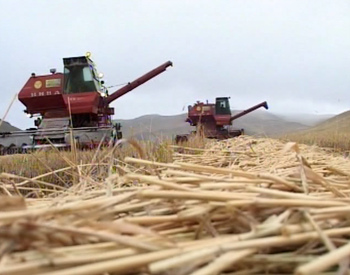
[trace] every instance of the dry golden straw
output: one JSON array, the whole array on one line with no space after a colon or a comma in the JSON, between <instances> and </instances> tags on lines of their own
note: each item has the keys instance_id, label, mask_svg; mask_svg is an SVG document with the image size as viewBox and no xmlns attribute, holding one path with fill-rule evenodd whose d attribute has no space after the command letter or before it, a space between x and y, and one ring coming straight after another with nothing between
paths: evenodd
<instances>
[{"instance_id":1,"label":"dry golden straw","mask_svg":"<svg viewBox=\"0 0 350 275\"><path fill-rule=\"evenodd\" d=\"M133 156L123 147L116 147L106 151L101 148L91 153L85 162L76 150L73 157L61 152L59 158L65 167L51 167L41 175L27 176L4 171L0 177L0 274L24 275L28 274L43 275L150 274L202 275L223 274L334 274L348 270L350 226L348 215L350 208L350 167L348 160L339 155L332 155L324 149L264 138L259 139L246 136L220 141L206 141L201 148L174 146L163 146L171 157L167 156L168 163L156 157L145 147L135 141L129 142L134 149ZM45 158L57 156L55 152L45 154ZM34 159L43 162L39 153ZM57 183L49 182L50 178L57 178ZM14 162L22 156L12 156ZM9 156L1 160L9 161Z\"/></svg>"}]
</instances>

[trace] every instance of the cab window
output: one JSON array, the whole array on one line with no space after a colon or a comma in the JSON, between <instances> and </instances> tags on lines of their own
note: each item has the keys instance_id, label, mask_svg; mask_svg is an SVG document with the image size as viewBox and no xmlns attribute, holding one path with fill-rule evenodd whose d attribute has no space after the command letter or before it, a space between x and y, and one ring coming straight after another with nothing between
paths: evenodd
<instances>
[{"instance_id":1,"label":"cab window","mask_svg":"<svg viewBox=\"0 0 350 275\"><path fill-rule=\"evenodd\" d=\"M89 67L87 66L72 66L70 67L65 67L64 72L64 92L69 94L76 93L89 92L96 91L95 82L94 84L92 73Z\"/></svg>"},{"instance_id":2,"label":"cab window","mask_svg":"<svg viewBox=\"0 0 350 275\"><path fill-rule=\"evenodd\" d=\"M230 104L229 106L228 98L217 98L216 101L216 114L225 115L231 115Z\"/></svg>"}]
</instances>

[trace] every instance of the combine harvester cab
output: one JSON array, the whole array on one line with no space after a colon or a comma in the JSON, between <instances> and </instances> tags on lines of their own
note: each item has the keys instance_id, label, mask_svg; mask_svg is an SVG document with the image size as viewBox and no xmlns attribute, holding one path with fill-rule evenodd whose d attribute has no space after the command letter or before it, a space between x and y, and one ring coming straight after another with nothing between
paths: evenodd
<instances>
[{"instance_id":1,"label":"combine harvester cab","mask_svg":"<svg viewBox=\"0 0 350 275\"><path fill-rule=\"evenodd\" d=\"M205 103L198 101L192 106L188 106L188 116L186 120L190 125L195 127L195 130L190 133L192 134L177 135L175 139L176 144L187 141L190 136L199 135L206 138L215 139L219 139L219 140L236 137L244 134L244 129L231 129L232 121L251 112L252 112L261 107L268 109L267 101L262 102L233 116L232 116L228 97L217 97L215 103Z\"/></svg>"},{"instance_id":2,"label":"combine harvester cab","mask_svg":"<svg viewBox=\"0 0 350 275\"><path fill-rule=\"evenodd\" d=\"M29 149L36 149L55 146L57 148L70 148L73 138L79 148L94 148L100 144L105 145L114 144L116 140L122 139L121 124L112 124L112 117L114 109L109 106L110 103L165 71L167 67L172 66L172 62L168 61L109 95L102 79L103 75L98 73L89 53L85 56L64 58L64 73L57 73L55 69L51 69L49 75L37 76L33 73L18 95L19 100L26 106L25 113L30 117L36 117L35 124L36 128L32 128L24 131L5 133L0 133L0 154L10 154L20 152L24 152Z\"/></svg>"}]
</instances>

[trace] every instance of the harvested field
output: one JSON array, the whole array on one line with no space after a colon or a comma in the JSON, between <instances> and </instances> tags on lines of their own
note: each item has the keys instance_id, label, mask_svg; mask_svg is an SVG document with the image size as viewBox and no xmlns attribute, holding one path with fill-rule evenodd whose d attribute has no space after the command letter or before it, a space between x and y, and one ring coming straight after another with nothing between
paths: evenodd
<instances>
[{"instance_id":1,"label":"harvested field","mask_svg":"<svg viewBox=\"0 0 350 275\"><path fill-rule=\"evenodd\" d=\"M90 164L73 163L66 169L75 176L75 183L69 187L51 185L37 177L34 182L38 187L31 181L7 174L1 174L2 197L0 201L0 274L49 274L53 275L102 274L289 274L348 274L350 249L348 242L350 234L350 167L348 159L319 148L267 139L259 139L246 136L236 138L219 142L208 142L205 148L187 148L172 146L172 160L167 162L155 161L143 153L144 159L127 156L117 159L109 152L100 158L105 161ZM22 198L23 191L26 186L38 189L35 198ZM105 173L101 179L100 166Z\"/></svg>"}]
</instances>

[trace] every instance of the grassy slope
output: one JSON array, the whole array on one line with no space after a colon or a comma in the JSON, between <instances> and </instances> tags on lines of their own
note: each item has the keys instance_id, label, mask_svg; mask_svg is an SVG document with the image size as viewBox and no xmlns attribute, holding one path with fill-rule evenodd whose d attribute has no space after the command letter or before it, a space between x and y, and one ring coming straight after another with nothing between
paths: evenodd
<instances>
[{"instance_id":1,"label":"grassy slope","mask_svg":"<svg viewBox=\"0 0 350 275\"><path fill-rule=\"evenodd\" d=\"M327 132L327 133L331 132L342 133L350 134L350 111L347 111L325 121L310 129L308 130L311 132L319 133L323 133Z\"/></svg>"},{"instance_id":2,"label":"grassy slope","mask_svg":"<svg viewBox=\"0 0 350 275\"><path fill-rule=\"evenodd\" d=\"M331 147L337 150L343 150L350 151L350 111L347 111L329 119L317 125L306 130L301 131L291 134L285 135L286 138L292 140L309 144L315 144L326 147Z\"/></svg>"}]
</instances>

